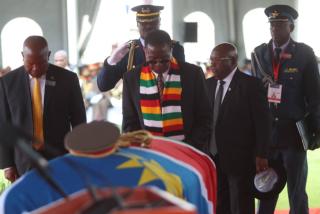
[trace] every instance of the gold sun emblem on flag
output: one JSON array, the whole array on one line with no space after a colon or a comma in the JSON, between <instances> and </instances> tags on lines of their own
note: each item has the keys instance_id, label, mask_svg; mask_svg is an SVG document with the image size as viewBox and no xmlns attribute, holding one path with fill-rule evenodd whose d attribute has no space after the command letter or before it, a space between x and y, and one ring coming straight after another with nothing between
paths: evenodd
<instances>
[{"instance_id":1,"label":"gold sun emblem on flag","mask_svg":"<svg viewBox=\"0 0 320 214\"><path fill-rule=\"evenodd\" d=\"M161 180L164 184L166 188L166 192L167 191L178 197L183 198L183 189L182 182L180 178L180 177L175 174L167 172L165 168L163 168L157 161L150 159L152 160L147 160L144 158L140 156L132 154L120 154L127 157L129 158L129 159L123 163L117 166L117 169L140 168L144 168L141 174L140 173L140 178L138 182L137 181L137 186L141 186L150 182L157 180Z\"/></svg>"}]
</instances>

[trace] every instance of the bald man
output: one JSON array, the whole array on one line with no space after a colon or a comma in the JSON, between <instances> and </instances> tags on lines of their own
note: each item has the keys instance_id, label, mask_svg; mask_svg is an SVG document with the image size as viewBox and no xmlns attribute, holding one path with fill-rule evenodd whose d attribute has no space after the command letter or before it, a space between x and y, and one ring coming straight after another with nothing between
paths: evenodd
<instances>
[{"instance_id":1,"label":"bald man","mask_svg":"<svg viewBox=\"0 0 320 214\"><path fill-rule=\"evenodd\" d=\"M0 124L10 123L19 127L32 137L33 135L33 140L27 142L29 146L44 156L45 158L50 159L66 153L63 142L64 135L69 132L71 128L86 121L85 109L77 75L64 69L48 63L50 53L46 39L40 36L30 36L24 41L22 54L24 65L12 71L0 79ZM5 177L12 182L32 167L28 157L20 151L14 147L4 147L0 140L0 168L5 170ZM50 148L54 148L55 152L52 153Z\"/></svg>"},{"instance_id":2,"label":"bald man","mask_svg":"<svg viewBox=\"0 0 320 214\"><path fill-rule=\"evenodd\" d=\"M258 80L243 73L238 69L237 64L238 57L236 47L229 43L222 43L214 48L210 57L212 69L214 72L214 77L207 79L207 84L210 101L213 107L213 122L214 128L211 136L210 145L210 153L217 166L218 182L217 214L226 214L230 213L245 214L254 214L254 197L252 193L253 181L255 173L262 171L268 168L267 153L267 148L270 141L271 131L271 126L267 102L262 85Z\"/></svg>"}]
</instances>

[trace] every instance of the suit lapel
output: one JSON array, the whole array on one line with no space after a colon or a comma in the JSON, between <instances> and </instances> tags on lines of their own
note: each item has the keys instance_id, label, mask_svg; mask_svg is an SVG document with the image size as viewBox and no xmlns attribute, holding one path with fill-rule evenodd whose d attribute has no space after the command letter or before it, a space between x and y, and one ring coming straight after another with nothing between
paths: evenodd
<instances>
[{"instance_id":1,"label":"suit lapel","mask_svg":"<svg viewBox=\"0 0 320 214\"><path fill-rule=\"evenodd\" d=\"M283 68L285 68L289 66L287 65L290 61L293 58L296 46L294 41L291 39L289 43L281 57L281 69L280 69L283 73Z\"/></svg>"},{"instance_id":2,"label":"suit lapel","mask_svg":"<svg viewBox=\"0 0 320 214\"><path fill-rule=\"evenodd\" d=\"M139 118L140 123L143 124L143 119L141 110L140 99L140 78L141 70L142 66L140 66L132 72L134 72L134 78L132 82L132 90L134 90L132 94L135 95L133 99L134 99L134 104L137 110Z\"/></svg>"},{"instance_id":3,"label":"suit lapel","mask_svg":"<svg viewBox=\"0 0 320 214\"><path fill-rule=\"evenodd\" d=\"M273 57L272 48L272 39L268 44L267 49L268 50L264 52L263 57L264 62L262 63L261 64L266 66L265 71L268 74L273 78L274 78L272 63L272 55Z\"/></svg>"},{"instance_id":4,"label":"suit lapel","mask_svg":"<svg viewBox=\"0 0 320 214\"><path fill-rule=\"evenodd\" d=\"M207 83L208 89L208 91L212 93L210 94L209 95L210 105L211 103L213 107L214 104L215 96L216 93L217 81L214 77L211 78L206 81L210 81L208 85Z\"/></svg>"},{"instance_id":5,"label":"suit lapel","mask_svg":"<svg viewBox=\"0 0 320 214\"><path fill-rule=\"evenodd\" d=\"M224 112L228 105L231 105L229 104L230 102L232 106L232 98L236 91L236 88L238 83L239 73L240 71L237 69L230 83L229 87L224 89L225 90L227 90L224 98L220 107L218 119L218 121L220 117L221 118L224 113Z\"/></svg>"},{"instance_id":6,"label":"suit lapel","mask_svg":"<svg viewBox=\"0 0 320 214\"><path fill-rule=\"evenodd\" d=\"M56 80L56 76L55 78L54 72L52 72L51 66L50 64L46 75L45 91L44 100L43 116L44 115L46 115L46 112L50 103L51 98L57 83Z\"/></svg>"},{"instance_id":7,"label":"suit lapel","mask_svg":"<svg viewBox=\"0 0 320 214\"><path fill-rule=\"evenodd\" d=\"M32 106L32 102L30 84L30 78L28 74L25 70L23 67L23 72L20 74L22 75L21 78L23 78L23 81L18 81L25 83L22 85L23 91L25 91L27 95L24 99L26 100L23 103L26 109L25 114L26 112L26 117L27 126L27 127L31 127L30 131L29 129L29 134L33 135L33 127Z\"/></svg>"}]
</instances>

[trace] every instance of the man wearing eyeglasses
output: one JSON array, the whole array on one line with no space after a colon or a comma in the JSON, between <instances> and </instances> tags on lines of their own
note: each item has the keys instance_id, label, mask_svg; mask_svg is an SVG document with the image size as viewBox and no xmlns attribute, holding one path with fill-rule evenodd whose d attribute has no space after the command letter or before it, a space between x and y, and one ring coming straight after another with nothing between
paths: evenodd
<instances>
[{"instance_id":1,"label":"man wearing eyeglasses","mask_svg":"<svg viewBox=\"0 0 320 214\"><path fill-rule=\"evenodd\" d=\"M133 72L128 72L124 74L123 90L123 131L128 132L142 129L150 131L153 135L168 137L185 142L199 149L205 151L211 131L210 108L205 82L204 74L201 68L188 63L178 62L172 57L172 42L169 35L164 31L156 30L149 33L145 40L145 46L146 64L141 65L136 67Z\"/></svg>"},{"instance_id":2,"label":"man wearing eyeglasses","mask_svg":"<svg viewBox=\"0 0 320 214\"><path fill-rule=\"evenodd\" d=\"M271 123L268 108L267 100L264 94L263 87L260 81L243 73L238 69L237 64L238 55L236 47L229 43L222 43L214 48L210 57L212 69L214 73L214 77L207 79L207 84L210 102L213 106L213 114L211 118L213 122L213 130L210 141L209 152L215 163L217 168L218 183L217 206L217 214L228 214L232 213L245 214L254 214L254 197L252 191L254 174L268 169L267 152L268 145L271 141Z\"/></svg>"},{"instance_id":3,"label":"man wearing eyeglasses","mask_svg":"<svg viewBox=\"0 0 320 214\"><path fill-rule=\"evenodd\" d=\"M101 91L107 91L113 89L117 83L123 76L124 73L132 69L136 66L145 63L145 55L143 49L145 45L145 39L148 34L154 30L159 29L160 25L160 11L164 8L163 6L147 5L138 5L140 6L132 7L132 11L136 12L136 18L138 30L139 30L140 38L126 43L121 45L106 59L97 79L98 86ZM182 46L176 41L172 41L172 53L174 58L178 61L185 61L184 50Z\"/></svg>"}]
</instances>

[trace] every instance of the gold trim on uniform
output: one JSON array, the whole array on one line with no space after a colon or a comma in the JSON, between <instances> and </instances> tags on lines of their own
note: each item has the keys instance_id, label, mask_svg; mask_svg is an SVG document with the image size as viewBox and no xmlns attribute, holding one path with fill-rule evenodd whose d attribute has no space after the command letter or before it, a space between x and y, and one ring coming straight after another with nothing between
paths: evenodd
<instances>
[{"instance_id":1,"label":"gold trim on uniform","mask_svg":"<svg viewBox=\"0 0 320 214\"><path fill-rule=\"evenodd\" d=\"M159 16L152 18L148 18L146 19L137 17L137 22L145 23L146 22L151 22L159 20L160 17Z\"/></svg>"},{"instance_id":2,"label":"gold trim on uniform","mask_svg":"<svg viewBox=\"0 0 320 214\"><path fill-rule=\"evenodd\" d=\"M154 16L158 16L161 14L158 12L154 12L156 13L137 13L137 17L145 17Z\"/></svg>"},{"instance_id":3,"label":"gold trim on uniform","mask_svg":"<svg viewBox=\"0 0 320 214\"><path fill-rule=\"evenodd\" d=\"M129 48L128 58L127 67L127 71L129 71L133 69L133 66L134 52L137 45L137 42L135 40L131 40L129 43L130 47Z\"/></svg>"}]
</instances>

